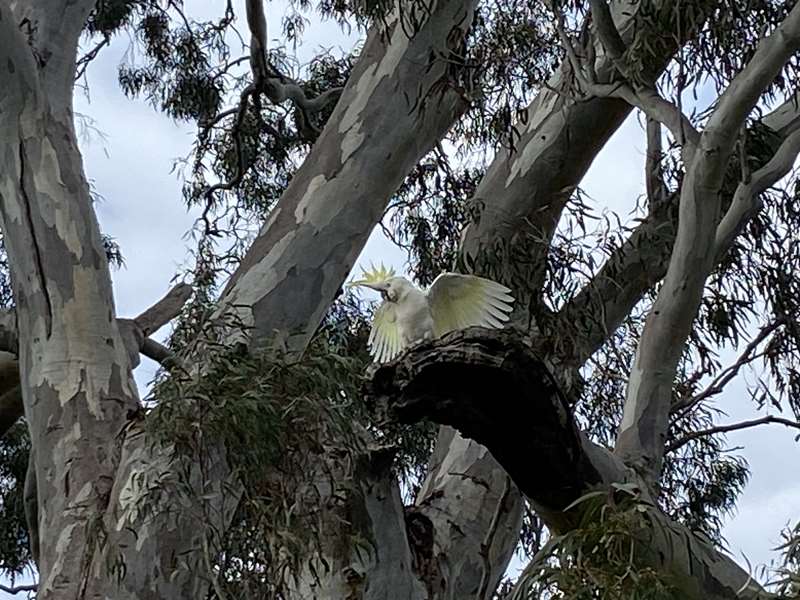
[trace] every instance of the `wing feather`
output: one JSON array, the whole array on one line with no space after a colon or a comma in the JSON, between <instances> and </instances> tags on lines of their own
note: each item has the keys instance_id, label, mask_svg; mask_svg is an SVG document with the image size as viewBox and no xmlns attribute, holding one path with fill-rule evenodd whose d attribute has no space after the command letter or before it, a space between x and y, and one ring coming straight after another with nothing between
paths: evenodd
<instances>
[{"instance_id":1,"label":"wing feather","mask_svg":"<svg viewBox=\"0 0 800 600\"><path fill-rule=\"evenodd\" d=\"M403 347L396 316L396 307L394 303L384 302L375 312L371 329L368 340L369 349L374 361L380 363L389 362L401 352Z\"/></svg>"},{"instance_id":2,"label":"wing feather","mask_svg":"<svg viewBox=\"0 0 800 600\"><path fill-rule=\"evenodd\" d=\"M514 300L508 288L490 280L476 276L453 273L443 273L436 278L427 293L433 319L435 336L441 336L447 332L472 326L481 326L501 329L508 320Z\"/></svg>"}]
</instances>

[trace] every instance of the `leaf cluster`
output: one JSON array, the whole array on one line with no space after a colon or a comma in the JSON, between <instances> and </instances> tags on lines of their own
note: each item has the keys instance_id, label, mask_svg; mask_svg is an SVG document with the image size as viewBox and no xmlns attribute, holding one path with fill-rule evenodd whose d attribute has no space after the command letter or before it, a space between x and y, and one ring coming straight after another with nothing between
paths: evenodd
<instances>
[{"instance_id":1,"label":"leaf cluster","mask_svg":"<svg viewBox=\"0 0 800 600\"><path fill-rule=\"evenodd\" d=\"M568 533L551 537L527 567L512 590L504 597L508 600L519 600L539 598L568 598L572 600L640 600L675 600L680 597L668 575L651 567L643 567L636 556L644 551L648 540L643 533L653 526L649 516L652 506L640 498L632 487L619 484L611 493L604 491L590 492L571 505L570 509L580 514L578 527Z\"/></svg>"}]
</instances>

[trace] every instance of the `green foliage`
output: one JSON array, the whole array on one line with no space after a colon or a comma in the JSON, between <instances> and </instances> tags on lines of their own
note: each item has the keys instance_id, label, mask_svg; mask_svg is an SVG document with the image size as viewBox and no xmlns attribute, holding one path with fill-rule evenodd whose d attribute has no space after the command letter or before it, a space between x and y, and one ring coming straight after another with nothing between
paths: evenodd
<instances>
[{"instance_id":1,"label":"green foliage","mask_svg":"<svg viewBox=\"0 0 800 600\"><path fill-rule=\"evenodd\" d=\"M324 508L318 501L324 489L337 490L349 481L348 456L357 454L362 446L353 423L354 405L358 401L363 363L332 351L330 338L320 334L300 361L291 362L273 353L251 354L241 347L216 346L204 339L204 366L201 374L165 377L153 388L158 403L146 419L149 434L157 444L172 444L176 461L182 456L194 464L222 443L229 463L245 490L232 528L220 538L209 541L216 553L222 584L237 587L247 581L264 580L263 597L270 598L280 590L288 573L298 574L305 562L322 541ZM325 469L322 455L340 456L342 468ZM184 483L189 491L189 473Z\"/></svg>"},{"instance_id":2,"label":"green foliage","mask_svg":"<svg viewBox=\"0 0 800 600\"><path fill-rule=\"evenodd\" d=\"M781 551L783 556L783 564L778 567L773 574L772 583L780 597L787 600L795 600L800 598L800 522L794 528L782 532L782 542L776 549Z\"/></svg>"},{"instance_id":3,"label":"green foliage","mask_svg":"<svg viewBox=\"0 0 800 600\"><path fill-rule=\"evenodd\" d=\"M126 95L145 98L170 117L197 125L197 137L191 155L181 162L186 204L201 209L190 278L196 291L172 335L171 346L187 364L202 364L202 370L160 375L149 402L148 431L154 441L173 444L176 459L196 458L221 443L246 490L232 529L213 543L221 582L234 598L256 586L265 597L278 595L288 572L299 573L312 551L326 541L319 500L307 486L343 490L366 439L396 449L395 471L410 490L422 479L436 430L430 425L410 427L378 422L360 396L361 378L369 359L365 349L370 310L348 294L337 300L303 358L290 360L276 353L252 355L244 347L223 345L212 317L221 282L237 265L245 248L289 184L333 110L334 102L310 116L288 101L277 105L249 90L253 82L245 53L235 54L236 16L228 3L214 20L193 21L180 2L159 3L152 0L99 0L85 28L93 42L127 31L133 41L118 77ZM518 0L483 0L465 44L448 57L459 73L454 82L472 102L442 143L417 164L392 199L384 230L408 252L415 279L424 284L456 263L513 285L542 336L551 337L554 356L569 354L569 335L547 329L550 317L581 289L652 207L640 205L626 218L596 210L594 201L578 189L571 196L552 239L520 222L514 244L488 247L479 264L459 264L459 236L465 224L479 217L486 198L473 198L494 151L513 151L528 117L522 111L561 59L550 12L543 3ZM675 385L676 399L698 397L705 382L723 373L719 352L746 344L753 329L779 324L754 355L763 360L767 372L749 388L756 403L800 412L800 332L793 317L800 312L800 213L797 188L765 195L763 207L710 280ZM538 555L527 577L533 591L568 598L668 598L672 592L656 572L633 568L629 555L645 516L644 504L622 491L619 502L593 496L582 505L587 520L577 531L552 539L542 549L543 525L528 511L521 539L526 553ZM671 2L658 15L644 2L636 23L653 31L627 50L636 77L643 77L651 54L695 26L702 29L658 82L665 92L720 90L749 59L762 32L780 20L792 3L764 0L746 3L729 1L687 3L681 20ZM746 463L728 452L720 436L695 439L667 454L659 501L663 511L721 544L720 527L748 479ZM574 392L575 414L592 439L610 447L614 444L637 340L657 289L653 288L583 368ZM26 453L24 434L17 431L0 445L1 567L17 573L28 559L20 499ZM279 78L291 78L310 99L347 84L359 44L349 53L322 52L307 65L299 65L282 46L270 46L267 58ZM362 34L369 22L384 20L393 1L297 0L281 22L286 45L300 42L310 13L318 13ZM726 194L764 162L773 141L756 124L742 141L727 175ZM670 442L712 425L715 415L704 400L672 417ZM577 39L585 35L586 1L557 2ZM672 202L683 178L680 153L670 147L663 161ZM12 304L5 253L0 250L0 307ZM777 91L796 81L794 61L773 85ZM410 36L424 4L414 3L404 20ZM119 266L123 263L114 240L103 238L109 260ZM797 531L786 546L788 564L797 566ZM319 456L339 456L339 466L320 470ZM700 125L709 114L702 111L691 116Z\"/></svg>"},{"instance_id":4,"label":"green foliage","mask_svg":"<svg viewBox=\"0 0 800 600\"><path fill-rule=\"evenodd\" d=\"M567 534L551 537L527 567L512 590L504 597L508 600L520 600L546 598L562 598L572 600L676 600L681 597L667 575L653 568L643 566L636 556L645 552L648 539L643 533L652 527L648 513L653 507L645 502L628 486L619 485L612 494L600 491L587 494L572 505L574 513L580 514L579 526Z\"/></svg>"},{"instance_id":5,"label":"green foliage","mask_svg":"<svg viewBox=\"0 0 800 600\"><path fill-rule=\"evenodd\" d=\"M393 449L395 472L405 481L418 480L431 448L434 429L429 425L401 426L379 424L362 397L363 374L370 360L366 347L368 328L363 306L349 293L334 304L301 359L292 359L274 351L250 352L245 345L220 345L221 329L230 334L237 323L210 320L202 296L185 310L172 344L183 360L202 355L201 372L161 374L154 387L145 426L153 444L172 448L171 463L193 465L221 446L244 491L231 528L207 541L214 550L214 569L219 571L218 584L235 597L277 599L293 577L314 565L312 558L332 536L348 532L346 499L352 494L353 469L372 443ZM165 482L154 482L152 492L140 497L137 513L158 510ZM181 494L196 494L191 469L185 471L177 488ZM369 544L350 533L356 546ZM340 516L332 524L331 514Z\"/></svg>"},{"instance_id":6,"label":"green foliage","mask_svg":"<svg viewBox=\"0 0 800 600\"><path fill-rule=\"evenodd\" d=\"M27 423L23 420L14 425L0 440L0 515L0 570L5 576L12 577L21 574L32 565L24 506L24 485L28 462L30 443L27 427Z\"/></svg>"}]
</instances>

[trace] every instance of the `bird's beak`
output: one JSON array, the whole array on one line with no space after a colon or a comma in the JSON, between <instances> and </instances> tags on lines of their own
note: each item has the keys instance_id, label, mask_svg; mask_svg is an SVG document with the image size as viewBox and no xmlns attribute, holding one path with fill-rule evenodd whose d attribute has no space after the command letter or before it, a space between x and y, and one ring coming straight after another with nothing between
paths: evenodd
<instances>
[{"instance_id":1,"label":"bird's beak","mask_svg":"<svg viewBox=\"0 0 800 600\"><path fill-rule=\"evenodd\" d=\"M381 296L385 298L388 289L388 285L383 282L377 282L355 281L348 284L349 287L354 287L358 286L365 287L372 289L381 293Z\"/></svg>"}]
</instances>

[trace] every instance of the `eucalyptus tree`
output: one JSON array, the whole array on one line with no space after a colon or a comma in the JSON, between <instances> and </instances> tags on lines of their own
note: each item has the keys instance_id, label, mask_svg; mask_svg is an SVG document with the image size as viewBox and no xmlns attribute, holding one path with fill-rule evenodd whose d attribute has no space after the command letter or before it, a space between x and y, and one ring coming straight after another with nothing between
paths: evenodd
<instances>
[{"instance_id":1,"label":"eucalyptus tree","mask_svg":"<svg viewBox=\"0 0 800 600\"><path fill-rule=\"evenodd\" d=\"M800 145L796 70L800 41L800 5L794 2L611 0L540 2L465 0L292 3L276 28L289 46L303 35L312 11L335 21L359 41L350 53L323 52L307 65L296 65L282 46L270 45L262 0L226 3L212 20L197 19L181 2L152 0L0 1L0 216L4 246L2 344L2 566L10 573L35 564L39 598L386 598L599 597L763 598L796 593L797 538L789 538L781 583L769 593L721 550L720 524L747 479L746 464L726 450L724 431L771 422L798 427L789 417L721 425L709 404L751 362L767 367L750 391L756 406L769 403L798 414L800 219L792 170ZM120 251L99 229L78 145L72 100L94 58L125 33L137 50L119 69L119 83L128 96L148 98L155 109L196 126L196 142L184 165L184 201L200 208L195 251L182 283L137 318L116 316L109 267ZM491 278L511 288L517 300L510 329L467 329L413 347L390 364L370 368L366 347L369 311L341 287L377 225L408 251L413 275L423 285L450 268ZM644 122L646 194L629 223L601 221L578 186L606 142L632 112ZM131 377L142 353L163 365L150 397L141 400ZM519 582L502 581L518 546L530 562ZM166 347L150 336L171 321L174 329ZM722 348L741 353L731 365L717 359Z\"/></svg>"}]
</instances>

